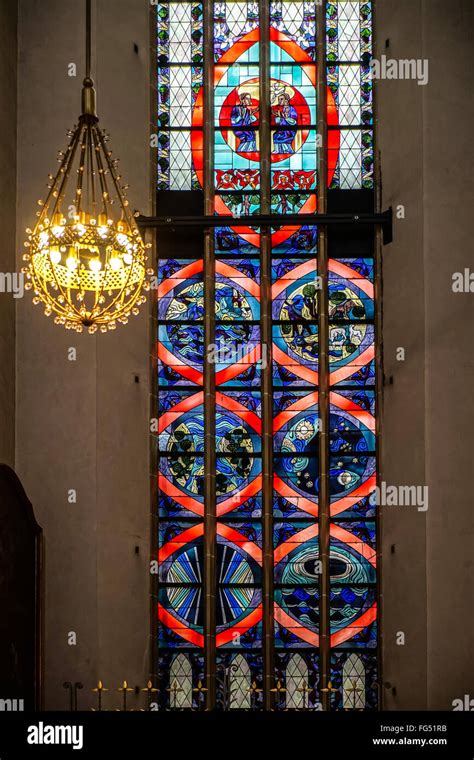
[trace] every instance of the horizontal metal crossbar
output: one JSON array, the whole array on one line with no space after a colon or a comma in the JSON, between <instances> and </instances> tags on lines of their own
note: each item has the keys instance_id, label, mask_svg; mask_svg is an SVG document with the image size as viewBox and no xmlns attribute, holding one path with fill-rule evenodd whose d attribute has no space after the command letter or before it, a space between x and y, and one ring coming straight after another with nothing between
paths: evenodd
<instances>
[{"instance_id":1,"label":"horizontal metal crossbar","mask_svg":"<svg viewBox=\"0 0 474 760\"><path fill-rule=\"evenodd\" d=\"M269 227L316 225L382 226L384 245L392 241L392 207L381 213L326 213L304 214L281 214L238 216L225 215L173 216L137 216L137 223L142 228L168 228L191 227L213 228L230 227L250 227L254 228Z\"/></svg>"}]
</instances>

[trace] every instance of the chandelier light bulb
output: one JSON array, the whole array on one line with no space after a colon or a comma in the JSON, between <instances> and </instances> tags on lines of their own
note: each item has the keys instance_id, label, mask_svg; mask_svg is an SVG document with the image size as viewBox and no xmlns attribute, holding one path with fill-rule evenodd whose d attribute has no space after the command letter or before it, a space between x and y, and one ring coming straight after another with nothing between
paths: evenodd
<instances>
[{"instance_id":1,"label":"chandelier light bulb","mask_svg":"<svg viewBox=\"0 0 474 760\"><path fill-rule=\"evenodd\" d=\"M52 246L51 245L50 252L50 259L52 264L54 265L58 264L61 260L61 253L58 247Z\"/></svg>"},{"instance_id":2,"label":"chandelier light bulb","mask_svg":"<svg viewBox=\"0 0 474 760\"><path fill-rule=\"evenodd\" d=\"M122 259L118 256L115 255L110 258L109 263L112 270L117 271L121 268L123 264Z\"/></svg>"},{"instance_id":3,"label":"chandelier light bulb","mask_svg":"<svg viewBox=\"0 0 474 760\"><path fill-rule=\"evenodd\" d=\"M102 263L98 257L94 258L89 261L89 265L90 269L94 272L100 272L100 271L102 267Z\"/></svg>"},{"instance_id":4,"label":"chandelier light bulb","mask_svg":"<svg viewBox=\"0 0 474 760\"><path fill-rule=\"evenodd\" d=\"M66 261L66 265L69 270L73 270L77 269L79 263L78 260L75 255L71 254L70 254L67 259ZM63 298L59 303L63 303L64 297Z\"/></svg>"}]
</instances>

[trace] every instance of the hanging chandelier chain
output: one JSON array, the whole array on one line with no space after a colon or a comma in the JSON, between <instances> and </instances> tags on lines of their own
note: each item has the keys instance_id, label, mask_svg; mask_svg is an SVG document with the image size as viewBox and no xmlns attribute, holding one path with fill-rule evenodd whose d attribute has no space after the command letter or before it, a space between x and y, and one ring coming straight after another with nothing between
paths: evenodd
<instances>
[{"instance_id":1,"label":"hanging chandelier chain","mask_svg":"<svg viewBox=\"0 0 474 760\"><path fill-rule=\"evenodd\" d=\"M86 62L85 73L86 79L91 79L91 0L86 0Z\"/></svg>"}]
</instances>

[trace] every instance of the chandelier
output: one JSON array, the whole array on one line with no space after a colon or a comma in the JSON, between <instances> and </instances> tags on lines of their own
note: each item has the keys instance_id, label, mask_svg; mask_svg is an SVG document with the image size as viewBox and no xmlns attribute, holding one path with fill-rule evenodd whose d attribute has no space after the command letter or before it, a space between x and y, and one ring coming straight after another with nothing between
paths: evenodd
<instances>
[{"instance_id":1,"label":"chandelier","mask_svg":"<svg viewBox=\"0 0 474 760\"><path fill-rule=\"evenodd\" d=\"M126 324L130 316L138 314L140 305L146 302L146 293L150 288L149 276L154 272L146 269L146 250L151 244L144 244L126 196L127 185L123 185L121 176L117 172L117 163L108 147L108 136L98 125L95 90L90 74L91 62L91 0L86 0L86 71L82 92L82 112L75 127L67 133L71 140L65 151L59 153L59 170L55 176L49 175L49 191L45 200L38 201L40 208L34 229L27 228L28 239L23 259L27 263L22 270L26 278L25 287L34 291L33 304L43 304L45 316L54 315L54 323L81 332L85 327L91 333L116 329L117 324Z\"/></svg>"}]
</instances>

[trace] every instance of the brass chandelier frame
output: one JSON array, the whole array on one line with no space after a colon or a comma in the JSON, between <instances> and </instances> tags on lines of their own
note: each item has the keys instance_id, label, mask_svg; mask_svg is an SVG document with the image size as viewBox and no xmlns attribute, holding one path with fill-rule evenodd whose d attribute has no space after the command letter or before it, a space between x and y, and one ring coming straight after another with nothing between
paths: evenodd
<instances>
[{"instance_id":1,"label":"brass chandelier frame","mask_svg":"<svg viewBox=\"0 0 474 760\"><path fill-rule=\"evenodd\" d=\"M27 279L25 288L34 290L33 304L44 304L46 316L55 315L55 323L80 332L86 327L90 332L114 330L118 323L126 324L130 315L137 315L150 287L149 277L153 272L146 269L146 249L151 244L144 244L126 195L127 185L122 185L117 169L118 159L113 158L107 144L110 136L98 126L94 85L91 75L91 0L86 0L86 69L82 92L82 111L77 124L68 134L70 141L66 151L59 153L60 166L55 176L49 175L49 191L45 201L37 201L41 207L34 230L27 228L28 240L25 245L28 250L22 258L28 263L22 270ZM77 173L75 188L71 190L73 171Z\"/></svg>"}]
</instances>

